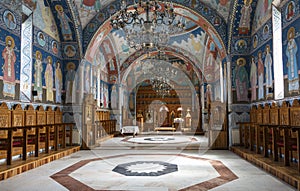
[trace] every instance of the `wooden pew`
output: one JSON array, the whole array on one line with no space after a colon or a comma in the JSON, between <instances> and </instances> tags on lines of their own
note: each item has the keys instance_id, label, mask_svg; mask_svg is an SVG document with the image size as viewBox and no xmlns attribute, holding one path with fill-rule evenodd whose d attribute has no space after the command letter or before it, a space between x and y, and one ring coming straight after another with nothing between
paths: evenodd
<instances>
[{"instance_id":1,"label":"wooden pew","mask_svg":"<svg viewBox=\"0 0 300 191\"><path fill-rule=\"evenodd\" d=\"M263 122L263 109L261 104L259 105L258 106L256 112L256 124L258 125L255 125L255 139L256 149L256 153L259 154L261 153L260 146L262 146L262 142L263 134L262 130L258 124L262 124Z\"/></svg>"},{"instance_id":2,"label":"wooden pew","mask_svg":"<svg viewBox=\"0 0 300 191\"><path fill-rule=\"evenodd\" d=\"M46 149L46 128L44 127L40 128L36 128L36 132L35 133L36 137L35 146L35 156L38 157L39 153L39 149ZM38 106L36 109L36 125L45 125L46 123L46 114L44 110L43 106Z\"/></svg>"},{"instance_id":3,"label":"wooden pew","mask_svg":"<svg viewBox=\"0 0 300 191\"><path fill-rule=\"evenodd\" d=\"M276 137L277 142L276 140L277 148L278 146L280 151L279 153L281 156L281 149L283 149L284 153L284 164L285 166L289 166L290 165L289 160L289 156L288 141L290 129L290 110L289 103L284 101L279 109L279 123L280 125L278 133L278 138ZM275 153L275 155L278 155L278 153Z\"/></svg>"},{"instance_id":4,"label":"wooden pew","mask_svg":"<svg viewBox=\"0 0 300 191\"><path fill-rule=\"evenodd\" d=\"M11 112L8 107L6 103L2 102L0 106L0 128L6 128L11 127ZM7 154L7 146L8 142L7 141L8 135L8 131L4 131L0 130L0 159L6 158Z\"/></svg>"},{"instance_id":5,"label":"wooden pew","mask_svg":"<svg viewBox=\"0 0 300 191\"><path fill-rule=\"evenodd\" d=\"M275 102L273 102L270 109L270 124L272 139L272 151L273 159L274 161L278 161L278 148L277 144L278 138L278 128L280 124L279 121L279 108Z\"/></svg>"},{"instance_id":6,"label":"wooden pew","mask_svg":"<svg viewBox=\"0 0 300 191\"><path fill-rule=\"evenodd\" d=\"M46 153L50 152L49 151L49 147L54 147L55 145L55 132L54 134L55 130L54 127L53 127L49 126L51 127L46 128L46 132L49 132L49 134L47 133L49 135L46 140L49 140L48 145L49 146L44 149L46 149ZM51 107L48 106L46 109L46 123L47 125L52 124L56 123L55 122L55 116L54 112ZM47 143L46 144L47 146Z\"/></svg>"},{"instance_id":7,"label":"wooden pew","mask_svg":"<svg viewBox=\"0 0 300 191\"><path fill-rule=\"evenodd\" d=\"M22 150L23 144L27 144L27 136L24 136L23 132L24 133L22 129L18 129L17 131L13 131L13 135L12 133L13 139L13 147L12 154L13 156L17 155L21 155L23 152ZM12 122L11 126L14 127L23 127L24 125L25 118L25 114L20 104L18 104L14 106L12 110Z\"/></svg>"},{"instance_id":8,"label":"wooden pew","mask_svg":"<svg viewBox=\"0 0 300 191\"><path fill-rule=\"evenodd\" d=\"M27 105L25 109L25 126L32 126L36 125L36 121L37 119L36 115L36 111L35 111L33 106L31 105ZM27 151L29 152L33 152L35 149L35 137L36 137L35 133L35 129L33 128L32 128L27 131L28 138L27 139Z\"/></svg>"},{"instance_id":9,"label":"wooden pew","mask_svg":"<svg viewBox=\"0 0 300 191\"><path fill-rule=\"evenodd\" d=\"M58 127L58 131L56 131L57 133L55 136L55 145L57 145L57 147L55 147L55 150L59 149L58 148L58 146L63 147L67 146L66 145L64 137L65 137L66 133L64 130L63 126L59 126L61 127ZM54 111L54 116L55 120L54 123L57 124L62 123L62 113L59 107L56 107Z\"/></svg>"},{"instance_id":10,"label":"wooden pew","mask_svg":"<svg viewBox=\"0 0 300 191\"><path fill-rule=\"evenodd\" d=\"M290 124L293 132L291 132L290 147L289 147L293 158L293 152L295 152L296 158L298 161L298 170L300 173L300 160L299 162L300 156L300 150L299 152L300 144L300 101L298 100L294 100L290 109Z\"/></svg>"},{"instance_id":11,"label":"wooden pew","mask_svg":"<svg viewBox=\"0 0 300 191\"><path fill-rule=\"evenodd\" d=\"M262 123L260 127L262 127L263 137L263 143L262 141L263 148L264 154L263 152L264 157L268 157L269 155L268 150L271 149L272 149L271 143L269 137L270 139L270 135L271 135L269 130L270 130L268 126L266 126L270 124L270 105L267 103L266 103L262 111L262 119L263 117Z\"/></svg>"},{"instance_id":12,"label":"wooden pew","mask_svg":"<svg viewBox=\"0 0 300 191\"><path fill-rule=\"evenodd\" d=\"M257 123L257 119L256 114L257 108L256 106L252 106L250 112L250 119L251 125L249 127L249 147L252 152L254 149L255 135L256 127L255 129L256 125L255 124Z\"/></svg>"}]
</instances>

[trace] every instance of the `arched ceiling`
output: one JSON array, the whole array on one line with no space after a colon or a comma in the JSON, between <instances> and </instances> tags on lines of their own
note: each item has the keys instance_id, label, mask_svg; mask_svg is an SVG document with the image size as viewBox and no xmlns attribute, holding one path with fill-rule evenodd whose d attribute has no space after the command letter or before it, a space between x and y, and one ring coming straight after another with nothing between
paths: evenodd
<instances>
[{"instance_id":1,"label":"arched ceiling","mask_svg":"<svg viewBox=\"0 0 300 191\"><path fill-rule=\"evenodd\" d=\"M205 59L203 58L205 50L200 54L201 47L194 47L196 53L190 50L189 46L193 45L193 39L201 43L199 44L207 49L214 47L217 49L215 57L219 57L221 61L226 58L227 55L232 53L234 44L237 39L243 38L249 45L251 42L251 31L255 31L259 20L262 14L255 15L256 10L263 12L264 9L258 7L263 3L264 6L271 3L271 0L172 0L175 7L175 12L185 17L191 24L189 33L180 36L172 39L171 45L172 49L186 56L190 55L194 56L194 64L202 65ZM95 61L101 45L104 40L110 41L116 55L114 59L118 64L114 65L119 69L122 68L128 57L136 51L128 49L128 56L122 56L120 52L119 42L123 40L121 34L117 31L112 30L108 19L120 9L121 1L119 0L44 0L44 4L50 7L57 24L61 42L63 47L69 44L75 44L80 53L78 56L79 61L84 58L91 62ZM63 26L59 17L57 6L61 6L69 19L68 22L71 26L72 30L72 40L64 38L62 34ZM251 10L248 20L251 27L253 23L254 28L251 28L245 32L239 30L242 15L246 4L250 4ZM127 0L127 5L132 5L135 0ZM34 3L37 0L26 0ZM246 52L239 52L240 55ZM187 45L182 47L182 43ZM195 36L186 36L191 34ZM124 47L121 47L124 53Z\"/></svg>"},{"instance_id":2,"label":"arched ceiling","mask_svg":"<svg viewBox=\"0 0 300 191\"><path fill-rule=\"evenodd\" d=\"M79 9L79 14L81 23L83 28L85 28L90 22L98 13L104 7L109 7L110 4L114 4L115 0L75 0L75 3ZM217 11L219 15L223 17L225 21L227 21L229 16L231 4L234 1L226 0L194 0L190 1L182 0L177 0L173 2L180 3L189 3L184 5L189 5L190 8L193 9L197 8L199 6L206 6Z\"/></svg>"}]
</instances>

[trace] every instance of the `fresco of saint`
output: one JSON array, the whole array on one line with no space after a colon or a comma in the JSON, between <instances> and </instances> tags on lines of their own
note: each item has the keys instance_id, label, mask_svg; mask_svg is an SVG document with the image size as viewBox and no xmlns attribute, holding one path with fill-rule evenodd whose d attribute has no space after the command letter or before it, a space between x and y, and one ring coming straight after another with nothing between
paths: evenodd
<instances>
[{"instance_id":1,"label":"fresco of saint","mask_svg":"<svg viewBox=\"0 0 300 191\"><path fill-rule=\"evenodd\" d=\"M252 57L251 60L250 78L251 82L250 80L251 84L251 101L256 100L257 93L256 93L257 77L257 67L255 61L255 57Z\"/></svg>"},{"instance_id":2,"label":"fresco of saint","mask_svg":"<svg viewBox=\"0 0 300 191\"><path fill-rule=\"evenodd\" d=\"M42 55L40 51L36 51L36 60L34 66L34 77L35 81L34 86L34 90L37 91L37 95L35 97L34 95L34 100L37 101L42 101L43 90L42 79L42 73L43 69L42 62Z\"/></svg>"},{"instance_id":3,"label":"fresco of saint","mask_svg":"<svg viewBox=\"0 0 300 191\"><path fill-rule=\"evenodd\" d=\"M51 101L52 103L53 99L53 77L52 58L53 57L49 56L47 58L47 64L45 72L45 76L46 90L46 101Z\"/></svg>"},{"instance_id":4,"label":"fresco of saint","mask_svg":"<svg viewBox=\"0 0 300 191\"><path fill-rule=\"evenodd\" d=\"M286 52L286 54L288 58L287 64L288 72L288 89L290 93L294 91L298 91L299 87L299 81L297 59L297 54L296 56L298 49L297 44L294 38L295 38L295 29L296 28L292 27L288 30L287 36L288 42Z\"/></svg>"},{"instance_id":5,"label":"fresco of saint","mask_svg":"<svg viewBox=\"0 0 300 191\"><path fill-rule=\"evenodd\" d=\"M2 68L3 70L3 96L6 96L14 98L15 96L15 69L16 55L14 50L15 44L14 40L11 36L7 36L5 39L6 46L2 52L2 56L4 60L4 63Z\"/></svg>"},{"instance_id":6,"label":"fresco of saint","mask_svg":"<svg viewBox=\"0 0 300 191\"><path fill-rule=\"evenodd\" d=\"M233 75L236 86L237 101L249 101L248 98L248 74L245 67L246 63L246 62L245 58L238 58L236 66L233 72Z\"/></svg>"}]
</instances>

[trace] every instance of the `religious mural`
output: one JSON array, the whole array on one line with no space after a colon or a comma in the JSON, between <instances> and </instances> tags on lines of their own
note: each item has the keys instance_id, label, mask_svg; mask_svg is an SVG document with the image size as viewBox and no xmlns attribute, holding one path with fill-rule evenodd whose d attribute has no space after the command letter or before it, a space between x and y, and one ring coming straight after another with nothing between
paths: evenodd
<instances>
[{"instance_id":1,"label":"religious mural","mask_svg":"<svg viewBox=\"0 0 300 191\"><path fill-rule=\"evenodd\" d=\"M271 8L272 0L258 0L257 3L254 19L253 18L252 32L254 32L258 30L269 18L270 20L271 14Z\"/></svg>"},{"instance_id":2,"label":"religious mural","mask_svg":"<svg viewBox=\"0 0 300 191\"><path fill-rule=\"evenodd\" d=\"M231 1L227 0L201 0L205 3L208 4L217 10L224 18L228 18L229 14L230 4ZM193 3L193 0L192 1Z\"/></svg>"},{"instance_id":3,"label":"religious mural","mask_svg":"<svg viewBox=\"0 0 300 191\"><path fill-rule=\"evenodd\" d=\"M61 32L64 40L67 41L71 41L73 40L72 31L70 24L72 21L68 15L65 12L64 8L60 5L56 5L55 8L57 12L57 18L58 18L60 22Z\"/></svg>"},{"instance_id":4,"label":"religious mural","mask_svg":"<svg viewBox=\"0 0 300 191\"><path fill-rule=\"evenodd\" d=\"M252 4L252 0L244 0L244 4L241 9L240 11L241 13L241 17L239 23L239 34L248 34L250 29L250 22L252 9L251 4Z\"/></svg>"},{"instance_id":5,"label":"religious mural","mask_svg":"<svg viewBox=\"0 0 300 191\"><path fill-rule=\"evenodd\" d=\"M35 55L34 70L34 91L36 91L36 95L34 97L34 101L42 101L43 90L42 77L43 68L42 59L42 55L40 51L36 51Z\"/></svg>"},{"instance_id":6,"label":"religious mural","mask_svg":"<svg viewBox=\"0 0 300 191\"><path fill-rule=\"evenodd\" d=\"M238 59L237 60L235 66L233 70L233 81L236 89L236 93L237 101L249 101L248 96L249 79L248 74L246 67L247 62L245 58L240 58Z\"/></svg>"},{"instance_id":7,"label":"religious mural","mask_svg":"<svg viewBox=\"0 0 300 191\"><path fill-rule=\"evenodd\" d=\"M272 98L273 96L273 64L272 57L271 53L270 46L269 44L266 45L265 54L265 58L264 62L265 70L266 89L266 97L268 98Z\"/></svg>"},{"instance_id":8,"label":"religious mural","mask_svg":"<svg viewBox=\"0 0 300 191\"><path fill-rule=\"evenodd\" d=\"M257 68L255 60L255 58L253 55L251 58L251 63L250 76L251 92L251 101L255 101L257 98L257 89L256 91L257 85L257 78L258 80L257 76L258 76L257 72Z\"/></svg>"},{"instance_id":9,"label":"religious mural","mask_svg":"<svg viewBox=\"0 0 300 191\"><path fill-rule=\"evenodd\" d=\"M34 9L33 16L33 24L41 30L46 33L54 39L58 41L59 41L58 29L57 28L56 23L53 16L51 9L46 1L35 0L31 0Z\"/></svg>"},{"instance_id":10,"label":"religious mural","mask_svg":"<svg viewBox=\"0 0 300 191\"><path fill-rule=\"evenodd\" d=\"M3 20L7 28L12 30L16 29L17 23L14 13L13 13L9 10L5 10L3 14Z\"/></svg>"},{"instance_id":11,"label":"religious mural","mask_svg":"<svg viewBox=\"0 0 300 191\"><path fill-rule=\"evenodd\" d=\"M15 42L13 37L11 36L6 36L5 41L5 47L2 52L2 57L4 61L2 68L3 74L3 96L5 97L9 97L14 98L15 96L15 81L16 79L15 66L17 58L15 51Z\"/></svg>"},{"instance_id":12,"label":"religious mural","mask_svg":"<svg viewBox=\"0 0 300 191\"><path fill-rule=\"evenodd\" d=\"M104 0L75 0L75 2L77 6L79 9L79 14L82 25L82 27L85 27L94 16L99 12L100 8L106 5L107 4L107 0L103 1Z\"/></svg>"},{"instance_id":13,"label":"religious mural","mask_svg":"<svg viewBox=\"0 0 300 191\"><path fill-rule=\"evenodd\" d=\"M287 32L287 37L286 35L287 41L287 46L285 50L285 54L287 58L286 66L287 70L288 82L288 91L289 93L296 92L298 93L299 91L299 78L298 69L299 69L297 60L299 60L297 55L298 51L298 46L296 40L296 39L299 35L299 32L296 37L296 32L294 27L290 27Z\"/></svg>"},{"instance_id":14,"label":"religious mural","mask_svg":"<svg viewBox=\"0 0 300 191\"><path fill-rule=\"evenodd\" d=\"M62 103L62 90L63 78L62 74L61 65L59 61L57 61L55 65L55 82L56 96L55 94L56 100L55 98L56 102L57 103Z\"/></svg>"},{"instance_id":15,"label":"religious mural","mask_svg":"<svg viewBox=\"0 0 300 191\"><path fill-rule=\"evenodd\" d=\"M260 50L258 53L257 67L258 77L258 98L259 100L264 99L264 67L262 57L263 54Z\"/></svg>"},{"instance_id":16,"label":"religious mural","mask_svg":"<svg viewBox=\"0 0 300 191\"><path fill-rule=\"evenodd\" d=\"M67 62L66 68L67 74L66 72L65 81L66 98L65 102L68 103L72 103L75 101L72 98L73 93L75 93L75 80L76 70L76 66L73 62L69 62L68 64Z\"/></svg>"},{"instance_id":17,"label":"religious mural","mask_svg":"<svg viewBox=\"0 0 300 191\"><path fill-rule=\"evenodd\" d=\"M51 56L48 56L46 60L46 68L44 76L45 80L46 92L46 101L48 101L53 102L54 99L53 94L53 76L54 78L53 71L53 60Z\"/></svg>"}]
</instances>

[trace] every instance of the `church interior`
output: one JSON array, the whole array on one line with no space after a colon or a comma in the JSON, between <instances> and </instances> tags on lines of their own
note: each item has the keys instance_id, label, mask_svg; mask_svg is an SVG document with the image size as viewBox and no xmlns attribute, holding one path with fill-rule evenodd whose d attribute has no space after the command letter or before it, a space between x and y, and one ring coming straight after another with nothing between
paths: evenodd
<instances>
[{"instance_id":1,"label":"church interior","mask_svg":"<svg viewBox=\"0 0 300 191\"><path fill-rule=\"evenodd\" d=\"M300 89L299 85L300 63L300 1L296 0L0 0L0 121L0 191L23 190L89 190L167 191L244 190L270 190L274 191L300 190Z\"/></svg>"}]
</instances>

